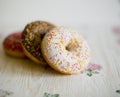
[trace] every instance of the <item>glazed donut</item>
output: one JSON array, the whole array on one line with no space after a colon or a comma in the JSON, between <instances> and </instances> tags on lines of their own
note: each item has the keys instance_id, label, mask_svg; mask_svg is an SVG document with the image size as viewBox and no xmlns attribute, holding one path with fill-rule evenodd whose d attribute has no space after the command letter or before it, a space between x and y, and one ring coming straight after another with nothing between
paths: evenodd
<instances>
[{"instance_id":1,"label":"glazed donut","mask_svg":"<svg viewBox=\"0 0 120 97\"><path fill-rule=\"evenodd\" d=\"M9 35L5 38L3 42L3 46L5 53L11 56L21 58L25 58L25 53L24 55L23 49L21 45L21 38L22 32L15 32L17 33L13 33Z\"/></svg>"},{"instance_id":2,"label":"glazed donut","mask_svg":"<svg viewBox=\"0 0 120 97\"><path fill-rule=\"evenodd\" d=\"M43 58L41 52L41 46L40 46L43 36L44 38L45 33L46 33L51 29L55 27L54 25L45 21L35 21L33 22L32 22L26 25L26 26L22 34L22 39L21 37L22 42L22 46L24 51L26 55L27 56L32 60L37 63L44 65L46 64L46 63Z\"/></svg>"},{"instance_id":3,"label":"glazed donut","mask_svg":"<svg viewBox=\"0 0 120 97\"><path fill-rule=\"evenodd\" d=\"M43 56L48 64L55 70L65 74L75 74L81 72L82 69L83 71L84 66L88 64L90 56L90 51L88 45L84 39L78 34L70 29L63 27L58 27L53 29L48 33L45 35L43 40L41 44L41 48L43 55Z\"/></svg>"}]
</instances>

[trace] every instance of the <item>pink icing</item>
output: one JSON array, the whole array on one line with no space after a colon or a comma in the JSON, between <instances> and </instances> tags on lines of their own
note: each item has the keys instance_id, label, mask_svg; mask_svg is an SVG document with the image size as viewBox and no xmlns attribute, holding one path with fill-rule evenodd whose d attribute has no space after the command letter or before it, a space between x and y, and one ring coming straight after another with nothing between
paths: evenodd
<instances>
[{"instance_id":1,"label":"pink icing","mask_svg":"<svg viewBox=\"0 0 120 97\"><path fill-rule=\"evenodd\" d=\"M21 36L22 32L18 32L11 34L5 38L4 42L3 43L5 49L8 49L14 51L18 51L23 52L23 49L21 45Z\"/></svg>"}]
</instances>

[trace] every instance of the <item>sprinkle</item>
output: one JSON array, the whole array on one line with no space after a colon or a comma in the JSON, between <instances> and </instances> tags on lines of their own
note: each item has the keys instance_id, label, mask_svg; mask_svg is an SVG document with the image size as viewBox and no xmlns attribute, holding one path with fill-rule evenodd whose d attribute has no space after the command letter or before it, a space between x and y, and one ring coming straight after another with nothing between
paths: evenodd
<instances>
[{"instance_id":1,"label":"sprinkle","mask_svg":"<svg viewBox=\"0 0 120 97\"><path fill-rule=\"evenodd\" d=\"M46 34L42 42L42 46L44 49L42 50L46 53L44 54L48 61L49 61L50 65L53 65L54 68L54 65L56 69L60 71L67 73L65 74L69 73L68 74L81 72L81 68L83 68L80 66L87 64L85 63L89 61L89 54L90 56L89 48L87 44L84 40L85 39L81 38L80 39L75 38L79 36L75 36L78 34L73 34L73 32L72 31L67 29L63 27L60 27L52 29L49 33ZM46 45L46 44L49 40L49 44ZM80 63L78 62L80 59ZM72 38L73 36L73 40ZM54 56L55 55L57 56Z\"/></svg>"}]
</instances>

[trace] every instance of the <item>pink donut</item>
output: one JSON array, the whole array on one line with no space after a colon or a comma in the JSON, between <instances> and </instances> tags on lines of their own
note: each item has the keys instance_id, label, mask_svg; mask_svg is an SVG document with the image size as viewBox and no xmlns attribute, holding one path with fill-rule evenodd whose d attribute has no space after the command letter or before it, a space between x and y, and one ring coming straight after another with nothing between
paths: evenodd
<instances>
[{"instance_id":1,"label":"pink donut","mask_svg":"<svg viewBox=\"0 0 120 97\"><path fill-rule=\"evenodd\" d=\"M86 41L78 34L74 31L73 30L62 27L52 29L49 33L45 33L47 34L45 35L41 45L42 48L41 48L43 55L43 56L47 62L51 67L57 71L58 71L65 74L75 74L81 72L81 70L83 70L85 66L89 63L90 53L89 47Z\"/></svg>"},{"instance_id":2,"label":"pink donut","mask_svg":"<svg viewBox=\"0 0 120 97\"><path fill-rule=\"evenodd\" d=\"M4 39L3 44L4 49L5 53L11 56L15 57L24 58L25 56L24 51L23 53L23 49L21 45L21 38L22 32L15 32L17 33L13 33L9 35Z\"/></svg>"}]
</instances>

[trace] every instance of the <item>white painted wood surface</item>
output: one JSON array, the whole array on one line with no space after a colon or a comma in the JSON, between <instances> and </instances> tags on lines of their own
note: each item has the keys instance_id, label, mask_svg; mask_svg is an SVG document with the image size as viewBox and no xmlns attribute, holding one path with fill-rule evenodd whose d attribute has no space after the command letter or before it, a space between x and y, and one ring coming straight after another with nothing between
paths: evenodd
<instances>
[{"instance_id":1,"label":"white painted wood surface","mask_svg":"<svg viewBox=\"0 0 120 97\"><path fill-rule=\"evenodd\" d=\"M120 46L117 42L117 39L115 35L112 31L112 26L104 25L97 25L90 26L86 25L84 26L76 27L77 30L85 37L88 42L90 46L92 55L91 56L91 62L99 64L103 67L99 74L94 75L90 77L86 75L86 73L74 75L63 75L56 72L49 68L42 67L38 65L27 59L16 59L5 55L2 46L2 42L4 38L9 33L0 33L1 38L0 39L0 89L12 92L11 96L10 94L4 97L43 97L44 92L53 93L53 94L57 93L62 97L120 97L120 94L116 93L116 89L120 89ZM11 29L8 26L8 30Z\"/></svg>"},{"instance_id":2,"label":"white painted wood surface","mask_svg":"<svg viewBox=\"0 0 120 97\"><path fill-rule=\"evenodd\" d=\"M43 97L45 92L55 94L59 94L59 97L120 97L120 94L116 93L116 90L120 90L120 42L118 44L118 40L120 41L120 35L116 35L112 32L114 25L120 27L120 0L51 0L10 0L0 0L0 97ZM98 64L102 66L101 71L97 74L90 77L84 71L82 74L72 75L63 75L56 72L49 68L43 67L32 62L32 61L25 59L18 59L7 56L4 52L2 45L3 40L5 36L12 32L23 29L26 23L36 20L40 19L50 21L58 25L62 25L69 26L72 28L77 29L84 37L88 42L90 46L91 50L91 60L90 62Z\"/></svg>"}]
</instances>

